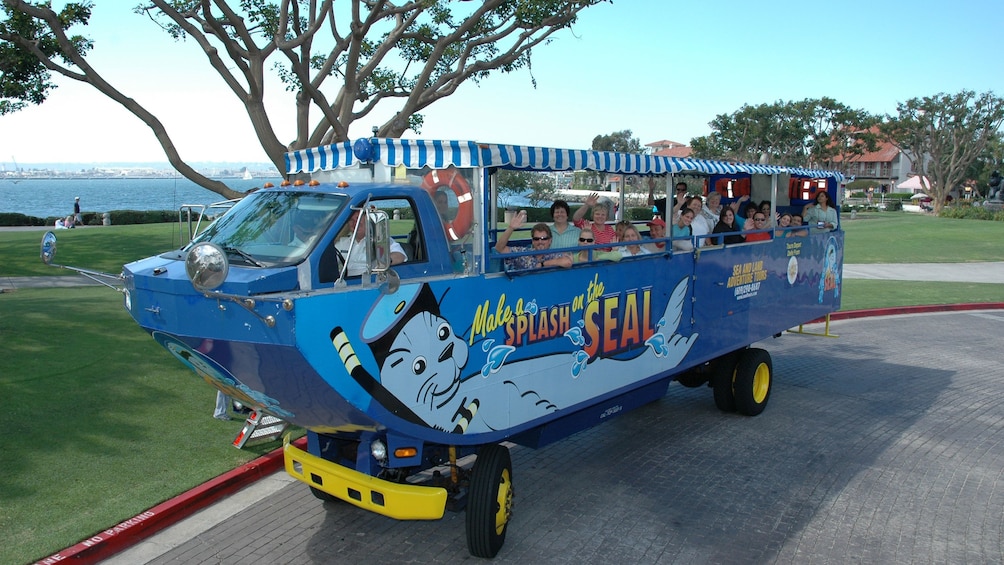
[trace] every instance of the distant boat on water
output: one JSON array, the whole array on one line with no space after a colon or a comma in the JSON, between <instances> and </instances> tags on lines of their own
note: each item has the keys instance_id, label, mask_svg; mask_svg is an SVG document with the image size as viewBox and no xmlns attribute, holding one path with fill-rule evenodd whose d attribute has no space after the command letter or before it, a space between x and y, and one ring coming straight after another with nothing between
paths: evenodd
<instances>
[{"instance_id":1,"label":"distant boat on water","mask_svg":"<svg viewBox=\"0 0 1004 565\"><path fill-rule=\"evenodd\" d=\"M249 168L245 167L244 170L242 177L243 180L250 180L253 178L252 174L249 169Z\"/></svg>"}]
</instances>

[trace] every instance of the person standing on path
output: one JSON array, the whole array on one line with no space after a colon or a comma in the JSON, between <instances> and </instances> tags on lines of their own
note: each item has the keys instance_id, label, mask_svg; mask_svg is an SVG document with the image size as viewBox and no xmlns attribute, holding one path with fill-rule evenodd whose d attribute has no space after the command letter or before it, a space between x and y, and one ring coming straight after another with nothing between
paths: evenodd
<instances>
[{"instance_id":1,"label":"person standing on path","mask_svg":"<svg viewBox=\"0 0 1004 565\"><path fill-rule=\"evenodd\" d=\"M76 196L74 203L74 211L73 209L75 224L78 225L82 225L82 219L80 205L80 196Z\"/></svg>"}]
</instances>

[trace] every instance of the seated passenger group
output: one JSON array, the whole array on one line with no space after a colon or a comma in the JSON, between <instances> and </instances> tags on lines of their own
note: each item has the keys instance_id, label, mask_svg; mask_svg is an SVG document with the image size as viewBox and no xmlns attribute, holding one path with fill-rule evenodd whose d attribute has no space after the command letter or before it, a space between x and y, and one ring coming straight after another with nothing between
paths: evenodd
<instances>
[{"instance_id":1,"label":"seated passenger group","mask_svg":"<svg viewBox=\"0 0 1004 565\"><path fill-rule=\"evenodd\" d=\"M506 258L504 263L509 271L553 266L568 267L575 263L597 260L619 260L623 258L665 252L667 241L654 241L642 244L642 236L637 227L629 221L621 220L614 226L606 224L610 212L597 193L591 193L573 215L565 200L556 200L550 208L553 225L538 223L531 230L531 246L508 246L509 239L526 223L526 211L515 213L507 229L499 237L495 247L498 252L505 253L569 249L575 247L588 247L577 251L555 251L550 253ZM807 235L809 230L794 228L802 225L802 215L785 213L778 216L776 224L769 218L772 207L770 201L747 203L744 208L745 218L739 216L739 209L750 197L744 196L726 206L721 205L721 194L713 191L708 195L706 207L700 196L686 196L685 183L680 183L670 234L672 251L692 252L696 241L699 246L743 243L769 240L773 237L793 237ZM815 205L807 205L804 213L831 229L836 224L835 211L829 204L828 196L817 196ZM667 222L657 217L647 223L650 240L666 239ZM632 242L628 244L601 248L590 246ZM585 220L586 213L591 211L591 220Z\"/></svg>"}]
</instances>

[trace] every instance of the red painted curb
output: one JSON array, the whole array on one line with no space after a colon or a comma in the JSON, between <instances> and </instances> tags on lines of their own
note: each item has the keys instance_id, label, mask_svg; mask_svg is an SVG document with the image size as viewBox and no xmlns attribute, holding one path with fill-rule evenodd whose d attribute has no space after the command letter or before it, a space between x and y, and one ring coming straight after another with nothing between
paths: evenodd
<instances>
[{"instance_id":1,"label":"red painted curb","mask_svg":"<svg viewBox=\"0 0 1004 565\"><path fill-rule=\"evenodd\" d=\"M258 480L283 468L283 449L279 448L162 503L134 517L103 531L66 549L35 562L44 565L63 562L72 562L76 564L89 564L98 562L161 531L204 508ZM306 438L301 438L291 443L302 449L306 447Z\"/></svg>"},{"instance_id":2,"label":"red painted curb","mask_svg":"<svg viewBox=\"0 0 1004 565\"><path fill-rule=\"evenodd\" d=\"M36 562L45 565L67 561L79 564L90 564L106 558L159 532L202 509L283 467L283 449L279 448L269 453L156 506L138 515L73 546ZM911 306L834 312L830 316L830 321L893 315L992 309L1004 309L1004 302ZM306 444L306 438L300 438L292 443L303 450ZM825 317L805 323L824 322Z\"/></svg>"},{"instance_id":3,"label":"red painted curb","mask_svg":"<svg viewBox=\"0 0 1004 565\"><path fill-rule=\"evenodd\" d=\"M914 314L940 312L980 310L989 309L1004 309L1004 302L994 302L992 303L977 303L934 305L911 306L895 307L834 312L830 316L830 321L893 315ZM825 318L819 318L805 324L825 322Z\"/></svg>"}]
</instances>

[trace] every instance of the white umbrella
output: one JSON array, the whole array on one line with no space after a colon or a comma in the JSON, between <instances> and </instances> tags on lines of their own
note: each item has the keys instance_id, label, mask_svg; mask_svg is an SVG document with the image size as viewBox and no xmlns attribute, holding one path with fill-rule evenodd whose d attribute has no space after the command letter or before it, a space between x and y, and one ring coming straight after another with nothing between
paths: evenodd
<instances>
[{"instance_id":1,"label":"white umbrella","mask_svg":"<svg viewBox=\"0 0 1004 565\"><path fill-rule=\"evenodd\" d=\"M928 195L921 193L916 193L910 197L911 200L924 199L931 199Z\"/></svg>"},{"instance_id":2,"label":"white umbrella","mask_svg":"<svg viewBox=\"0 0 1004 565\"><path fill-rule=\"evenodd\" d=\"M921 175L915 175L896 185L896 188L914 191L925 189L921 184ZM929 187L931 186L931 182L924 177L925 184Z\"/></svg>"}]
</instances>

